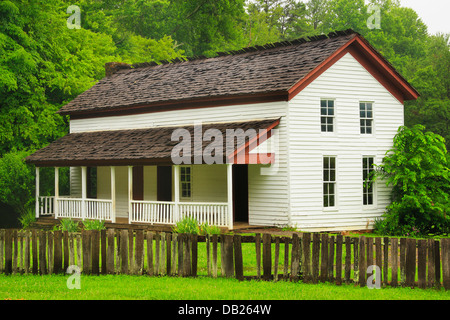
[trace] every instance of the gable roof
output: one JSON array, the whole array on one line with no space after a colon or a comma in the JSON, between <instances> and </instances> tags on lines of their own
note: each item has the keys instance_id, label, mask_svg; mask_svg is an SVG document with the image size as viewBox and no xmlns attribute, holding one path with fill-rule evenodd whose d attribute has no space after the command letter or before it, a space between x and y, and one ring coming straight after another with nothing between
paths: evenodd
<instances>
[{"instance_id":1,"label":"gable roof","mask_svg":"<svg viewBox=\"0 0 450 320\"><path fill-rule=\"evenodd\" d=\"M389 63L358 34L351 30L347 30L309 38L244 49L212 58L202 58L184 61L178 59L175 63L127 65L122 64L117 72L104 78L88 90L77 97L59 110L60 114L75 117L89 117L113 113L146 112L170 110L185 106L196 107L237 103L251 103L263 101L288 101L344 54L350 51L371 72L384 85L401 101L418 98L418 94L395 70Z\"/></svg>"},{"instance_id":2,"label":"gable roof","mask_svg":"<svg viewBox=\"0 0 450 320\"><path fill-rule=\"evenodd\" d=\"M192 164L194 157L194 153L198 151L194 142L194 129L201 138L209 128L220 131L223 138L222 145L223 163L227 162L226 156L232 160L238 152L240 156L245 156L248 152L266 139L270 137L270 130L279 124L279 118L238 122L210 123L199 126L159 127L141 129L119 130L70 133L47 146L37 151L25 159L27 163L31 163L37 166L73 166L144 165L173 164L171 156L173 148L179 144L180 140L172 141L172 135L176 129L186 129L190 134L194 151L192 151ZM239 139L233 139L234 147L233 154L227 154L227 130L232 130ZM202 140L202 153L212 141Z\"/></svg>"}]
</instances>

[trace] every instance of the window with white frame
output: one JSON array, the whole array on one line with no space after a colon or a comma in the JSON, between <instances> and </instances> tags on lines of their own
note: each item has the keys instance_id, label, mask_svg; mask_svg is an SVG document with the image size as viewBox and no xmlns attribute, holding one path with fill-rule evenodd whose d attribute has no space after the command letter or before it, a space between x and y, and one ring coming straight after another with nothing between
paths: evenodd
<instances>
[{"instance_id":1,"label":"window with white frame","mask_svg":"<svg viewBox=\"0 0 450 320\"><path fill-rule=\"evenodd\" d=\"M374 161L374 157L369 156L365 156L362 160L362 164L363 188L363 205L373 205L374 203L374 188L373 183Z\"/></svg>"},{"instance_id":2,"label":"window with white frame","mask_svg":"<svg viewBox=\"0 0 450 320\"><path fill-rule=\"evenodd\" d=\"M336 204L336 157L332 156L324 156L323 159L323 207L334 207Z\"/></svg>"},{"instance_id":3,"label":"window with white frame","mask_svg":"<svg viewBox=\"0 0 450 320\"><path fill-rule=\"evenodd\" d=\"M335 111L334 100L330 100L322 99L321 102L321 132L334 132L334 121Z\"/></svg>"},{"instance_id":4,"label":"window with white frame","mask_svg":"<svg viewBox=\"0 0 450 320\"><path fill-rule=\"evenodd\" d=\"M373 132L373 104L370 102L360 102L360 130L361 134L372 134Z\"/></svg>"},{"instance_id":5,"label":"window with white frame","mask_svg":"<svg viewBox=\"0 0 450 320\"><path fill-rule=\"evenodd\" d=\"M180 175L181 197L184 198L191 198L192 194L192 171L191 167L187 166L184 166L180 167Z\"/></svg>"}]
</instances>

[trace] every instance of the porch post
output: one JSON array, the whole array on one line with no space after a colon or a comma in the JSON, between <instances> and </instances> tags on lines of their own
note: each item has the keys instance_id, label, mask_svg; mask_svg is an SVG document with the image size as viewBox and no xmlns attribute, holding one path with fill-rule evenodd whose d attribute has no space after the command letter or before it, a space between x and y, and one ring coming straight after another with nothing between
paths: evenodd
<instances>
[{"instance_id":1,"label":"porch post","mask_svg":"<svg viewBox=\"0 0 450 320\"><path fill-rule=\"evenodd\" d=\"M232 163L228 163L227 166L227 190L228 210L228 227L230 230L233 229L233 218L234 214L233 209L233 186Z\"/></svg>"},{"instance_id":2,"label":"porch post","mask_svg":"<svg viewBox=\"0 0 450 320\"><path fill-rule=\"evenodd\" d=\"M180 197L180 188L179 190L180 182L180 166L178 165L174 165L174 194L174 203L175 201L174 210L174 223L178 222L179 221L180 211L179 201Z\"/></svg>"},{"instance_id":3,"label":"porch post","mask_svg":"<svg viewBox=\"0 0 450 320\"><path fill-rule=\"evenodd\" d=\"M81 166L81 181L82 201L82 208L81 206L82 214L82 220L85 220L86 216L86 208L87 188L87 167L83 166L82 168Z\"/></svg>"},{"instance_id":4,"label":"porch post","mask_svg":"<svg viewBox=\"0 0 450 320\"><path fill-rule=\"evenodd\" d=\"M58 217L59 211L58 205L59 191L59 167L55 167L55 182L54 201L54 211L55 219L59 218Z\"/></svg>"},{"instance_id":5,"label":"porch post","mask_svg":"<svg viewBox=\"0 0 450 320\"><path fill-rule=\"evenodd\" d=\"M36 197L36 201L35 205L36 213L35 211L36 218L39 218L40 204L39 200L39 196L40 190L39 191L40 185L40 179L39 175L40 171L39 172L39 167L36 167L36 179L35 183L36 183L35 193Z\"/></svg>"},{"instance_id":6,"label":"porch post","mask_svg":"<svg viewBox=\"0 0 450 320\"><path fill-rule=\"evenodd\" d=\"M112 223L115 223L116 221L116 196L115 177L115 167L113 166L111 166L111 201L112 199L111 215Z\"/></svg>"},{"instance_id":7,"label":"porch post","mask_svg":"<svg viewBox=\"0 0 450 320\"><path fill-rule=\"evenodd\" d=\"M132 166L128 166L128 183L129 205L129 219L128 223L131 223L132 219L132 209L133 191L133 168Z\"/></svg>"}]
</instances>

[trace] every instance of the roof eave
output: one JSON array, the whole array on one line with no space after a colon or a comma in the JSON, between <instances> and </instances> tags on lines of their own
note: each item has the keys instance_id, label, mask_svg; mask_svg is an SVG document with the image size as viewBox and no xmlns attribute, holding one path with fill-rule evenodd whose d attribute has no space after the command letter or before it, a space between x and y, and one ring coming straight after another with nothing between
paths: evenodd
<instances>
[{"instance_id":1,"label":"roof eave","mask_svg":"<svg viewBox=\"0 0 450 320\"><path fill-rule=\"evenodd\" d=\"M302 79L295 84L288 90L289 96L289 101L293 98L347 53L350 53L370 73L398 100L403 104L405 100L416 100L420 95L414 87L398 73L392 65L359 34L355 34L355 36L337 50Z\"/></svg>"},{"instance_id":2,"label":"roof eave","mask_svg":"<svg viewBox=\"0 0 450 320\"><path fill-rule=\"evenodd\" d=\"M288 92L280 90L279 91L275 91L242 95L217 96L198 99L175 100L171 101L158 102L147 104L140 104L107 108L102 108L97 110L73 111L63 111L61 108L57 113L63 116L69 116L73 119L78 119L100 117L148 113L166 111L185 109L192 109L224 106L244 104L250 104L281 101L288 101Z\"/></svg>"}]
</instances>

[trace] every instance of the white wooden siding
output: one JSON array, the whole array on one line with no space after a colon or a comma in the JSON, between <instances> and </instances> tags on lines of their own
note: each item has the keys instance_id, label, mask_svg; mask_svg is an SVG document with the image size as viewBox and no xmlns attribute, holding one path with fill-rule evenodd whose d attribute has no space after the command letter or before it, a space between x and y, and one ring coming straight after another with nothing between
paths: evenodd
<instances>
[{"instance_id":1,"label":"white wooden siding","mask_svg":"<svg viewBox=\"0 0 450 320\"><path fill-rule=\"evenodd\" d=\"M392 146L392 140L399 126L403 125L403 105L397 100L348 53L289 102L289 172L291 193L290 206L292 224L303 230L339 230L364 229L371 226L375 218L382 214L389 202L389 191L382 180L376 183L375 190L376 201L374 206L362 206L362 156L375 156L375 164L380 164L385 154ZM324 155L337 156L336 208L323 208L322 160ZM321 133L320 122L320 99L335 99L335 129L333 133ZM360 135L359 101L373 101L374 117L374 133L370 135Z\"/></svg>"},{"instance_id":2,"label":"white wooden siding","mask_svg":"<svg viewBox=\"0 0 450 320\"><path fill-rule=\"evenodd\" d=\"M170 126L193 125L197 120L204 123L223 122L234 122L282 117L279 127L279 153L276 158L279 162L277 174L269 176L261 175L260 166L256 165L249 165L249 223L256 225L288 225L289 193L287 171L287 136L286 126L287 102L272 102L255 104L181 110L144 114L73 120L70 123L70 132L78 132L112 130L146 128L164 126ZM222 175L221 171L226 170L219 165L213 165L210 169L194 166L194 171L193 201L226 201L226 173ZM123 178L116 176L117 186L127 186L126 173ZM121 193L124 192L124 201L127 197L126 190L116 190L118 202L121 198ZM144 193L152 185L144 179ZM213 180L215 176L219 177L217 181ZM208 190L209 194L203 193Z\"/></svg>"}]
</instances>

